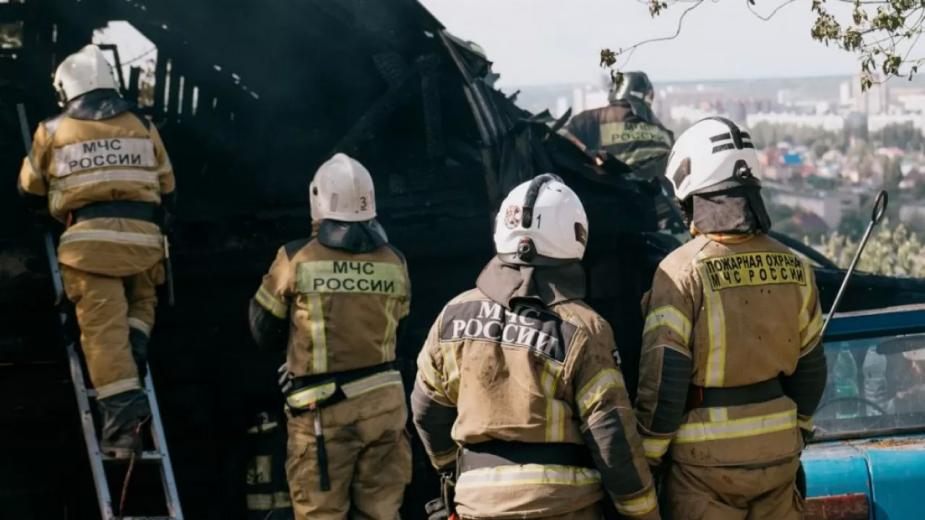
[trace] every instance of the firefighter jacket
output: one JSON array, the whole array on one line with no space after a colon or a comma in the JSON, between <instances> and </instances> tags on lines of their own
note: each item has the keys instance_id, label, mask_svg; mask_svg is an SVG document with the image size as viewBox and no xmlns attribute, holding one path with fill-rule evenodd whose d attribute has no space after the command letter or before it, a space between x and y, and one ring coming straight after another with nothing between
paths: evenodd
<instances>
[{"instance_id":1,"label":"firefighter jacket","mask_svg":"<svg viewBox=\"0 0 925 520\"><path fill-rule=\"evenodd\" d=\"M276 258L258 289L251 306L252 328L259 343L272 347L284 343L288 345L287 366L294 377L346 372L391 362L396 359L396 333L399 321L408 314L410 303L410 282L404 257L391 245L386 244L369 251L361 253L325 246L316 236L311 239L292 242L279 249ZM284 333L269 341L262 341L260 328L272 328L274 321ZM384 378L381 382L401 384L399 372L392 370L375 377Z\"/></svg>"},{"instance_id":2,"label":"firefighter jacket","mask_svg":"<svg viewBox=\"0 0 925 520\"><path fill-rule=\"evenodd\" d=\"M487 266L479 278L477 288L457 296L447 304L434 322L418 359L418 373L411 399L414 421L432 464L439 469L450 467L456 460L458 450L496 443L532 444L549 452L577 447L590 452L592 463L585 465L520 463L460 471L456 484L456 508L463 517L521 518L525 515L548 516L577 511L601 500L606 489L620 513L633 517L658 518L656 497L620 371L614 361L615 346L610 325L580 299L584 293L584 275L577 263L558 273L557 269L507 266L496 258Z\"/></svg>"},{"instance_id":3,"label":"firefighter jacket","mask_svg":"<svg viewBox=\"0 0 925 520\"><path fill-rule=\"evenodd\" d=\"M636 410L647 458L656 463L670 449L674 461L703 466L768 464L798 455L803 445L799 427L811 431L811 420L825 384L826 370L820 335L822 324L820 305L811 265L765 234L752 235L698 236L666 257L655 274L651 291L643 297L645 320ZM698 397L714 394L745 396L759 387L779 389L775 394L728 406L700 406Z\"/></svg>"},{"instance_id":4,"label":"firefighter jacket","mask_svg":"<svg viewBox=\"0 0 925 520\"><path fill-rule=\"evenodd\" d=\"M60 262L75 269L108 276L129 276L144 271L160 261L163 255L163 240L155 215L163 197L174 192L175 181L171 163L156 128L146 119L133 113L128 104L111 91L95 91L72 101L62 114L39 124L34 136L31 153L24 159L19 178L20 193L48 198L48 208L52 217L68 225L60 240L58 255ZM115 203L148 203L140 206L151 206L150 216L121 218L119 212L98 214L86 219L75 218L76 212L91 205Z\"/></svg>"},{"instance_id":5,"label":"firefighter jacket","mask_svg":"<svg viewBox=\"0 0 925 520\"><path fill-rule=\"evenodd\" d=\"M663 175L673 142L673 134L663 126L657 119L647 120L636 115L629 104L624 101L618 101L608 106L583 112L575 116L565 127L566 132L581 141L589 151L606 151L632 168L638 177L649 179Z\"/></svg>"}]
</instances>

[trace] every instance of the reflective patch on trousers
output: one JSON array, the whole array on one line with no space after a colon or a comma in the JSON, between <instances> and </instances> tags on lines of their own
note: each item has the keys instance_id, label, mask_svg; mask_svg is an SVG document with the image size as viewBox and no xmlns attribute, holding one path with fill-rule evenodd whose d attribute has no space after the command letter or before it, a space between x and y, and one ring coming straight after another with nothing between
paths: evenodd
<instances>
[{"instance_id":1,"label":"reflective patch on trousers","mask_svg":"<svg viewBox=\"0 0 925 520\"><path fill-rule=\"evenodd\" d=\"M246 495L247 509L253 511L268 511L292 507L290 496L287 492L276 492L274 493L250 493Z\"/></svg>"},{"instance_id":2,"label":"reflective patch on trousers","mask_svg":"<svg viewBox=\"0 0 925 520\"><path fill-rule=\"evenodd\" d=\"M793 429L797 427L797 418L796 409L782 412L751 417L714 422L687 423L682 425L675 438L674 442L680 444L747 437Z\"/></svg>"},{"instance_id":3,"label":"reflective patch on trousers","mask_svg":"<svg viewBox=\"0 0 925 520\"><path fill-rule=\"evenodd\" d=\"M569 466L555 465L526 464L524 465L510 465L476 469L464 472L459 476L456 486L457 490L493 487L536 485L595 486L599 486L601 481L599 472L594 469Z\"/></svg>"}]
</instances>

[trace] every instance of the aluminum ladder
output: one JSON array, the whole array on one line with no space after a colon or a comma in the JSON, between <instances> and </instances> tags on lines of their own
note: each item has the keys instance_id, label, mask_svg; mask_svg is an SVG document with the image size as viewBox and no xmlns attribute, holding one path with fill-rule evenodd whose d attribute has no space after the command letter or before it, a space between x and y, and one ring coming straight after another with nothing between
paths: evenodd
<instances>
[{"instance_id":1,"label":"aluminum ladder","mask_svg":"<svg viewBox=\"0 0 925 520\"><path fill-rule=\"evenodd\" d=\"M72 381L75 391L87 453L91 467L102 520L183 520L183 516L151 374L150 367L144 379L144 390L147 396L151 412L150 431L154 446L153 450L143 451L140 455L136 455L135 463L157 464L159 468L167 515L143 516L119 516L115 513L106 472L108 464L125 464L129 460L113 458L102 453L97 434L89 399L97 397L95 390L87 387L79 352L74 340L67 340L67 352ZM45 247L53 282L60 323L63 331L68 321L68 314L63 304L63 286L53 239L50 233L46 232L44 237Z\"/></svg>"}]
</instances>

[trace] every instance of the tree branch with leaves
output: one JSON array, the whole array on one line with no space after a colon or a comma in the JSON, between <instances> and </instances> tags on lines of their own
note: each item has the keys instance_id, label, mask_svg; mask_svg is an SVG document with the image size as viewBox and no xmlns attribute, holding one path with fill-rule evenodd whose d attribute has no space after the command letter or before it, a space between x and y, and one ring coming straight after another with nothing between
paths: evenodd
<instances>
[{"instance_id":1,"label":"tree branch with leaves","mask_svg":"<svg viewBox=\"0 0 925 520\"><path fill-rule=\"evenodd\" d=\"M925 0L811 0L810 9L815 18L809 32L813 39L827 46L832 45L856 55L859 61L859 76L862 89L867 90L873 85L895 77L906 77L910 79L917 74L925 58L913 54L925 28ZM680 35L687 15L704 4L706 0L641 0L647 3L651 17L658 17L679 4L689 4L681 13L674 33L663 37L651 38L617 50L606 48L601 51L601 66L609 70L613 79L619 79L619 70L626 66L639 47L657 42L672 40ZM759 19L766 21L771 19L784 7L794 4L796 0L776 0L768 14L762 14L757 8L772 5L770 1L744 0L746 8ZM831 6L849 4L850 14L832 12ZM716 2L733 0L712 0Z\"/></svg>"}]
</instances>

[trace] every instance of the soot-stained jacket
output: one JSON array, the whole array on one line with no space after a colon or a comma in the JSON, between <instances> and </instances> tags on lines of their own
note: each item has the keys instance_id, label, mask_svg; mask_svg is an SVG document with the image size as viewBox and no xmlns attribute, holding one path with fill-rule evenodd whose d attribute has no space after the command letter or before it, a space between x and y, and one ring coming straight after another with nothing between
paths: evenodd
<instances>
[{"instance_id":1,"label":"soot-stained jacket","mask_svg":"<svg viewBox=\"0 0 925 520\"><path fill-rule=\"evenodd\" d=\"M704 466L769 464L797 456L802 448L800 429L811 430L811 419L825 386L826 370L821 337L822 319L818 293L811 265L765 234L748 235L700 235L667 256L657 268L651 291L642 300L645 321L636 410L647 458L656 464L670 448L673 461ZM740 387L759 383L779 378L784 395L761 402L731 406L686 407L689 390Z\"/></svg>"},{"instance_id":2,"label":"soot-stained jacket","mask_svg":"<svg viewBox=\"0 0 925 520\"><path fill-rule=\"evenodd\" d=\"M505 265L495 258L483 271L476 288L457 296L445 306L432 327L418 359L418 372L411 400L415 423L434 467L443 468L454 464L458 448L492 440L544 444L555 450L557 442L588 446L596 468L537 464L511 465L462 471L456 485L457 510L465 517L517 518L527 514L555 515L578 510L600 500L606 491L620 512L632 517L658 518L654 489L620 371L613 358L615 347L612 332L606 321L582 301L584 278L577 264L561 272ZM581 283L580 290L568 289L571 282Z\"/></svg>"}]
</instances>

